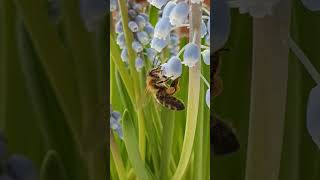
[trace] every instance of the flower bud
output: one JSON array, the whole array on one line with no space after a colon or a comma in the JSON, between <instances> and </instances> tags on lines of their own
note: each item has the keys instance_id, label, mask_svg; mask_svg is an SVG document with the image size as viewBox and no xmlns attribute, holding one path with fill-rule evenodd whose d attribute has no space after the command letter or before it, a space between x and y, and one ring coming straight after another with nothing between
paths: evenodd
<instances>
[{"instance_id":1,"label":"flower bud","mask_svg":"<svg viewBox=\"0 0 320 180\"><path fill-rule=\"evenodd\" d=\"M140 43L136 40L135 39L132 43L132 47L135 52L137 53L142 52L143 48L142 44Z\"/></svg>"},{"instance_id":2,"label":"flower bud","mask_svg":"<svg viewBox=\"0 0 320 180\"><path fill-rule=\"evenodd\" d=\"M118 33L117 39L117 43L121 49L125 48L126 46L125 38L124 33L120 33L119 35Z\"/></svg>"},{"instance_id":3,"label":"flower bud","mask_svg":"<svg viewBox=\"0 0 320 180\"><path fill-rule=\"evenodd\" d=\"M203 38L207 33L207 29L206 25L202 19L201 26L201 38Z\"/></svg>"},{"instance_id":4,"label":"flower bud","mask_svg":"<svg viewBox=\"0 0 320 180\"><path fill-rule=\"evenodd\" d=\"M161 39L165 39L169 34L171 30L171 26L172 27L169 21L169 18L165 17L163 18L161 18L156 25L154 31L154 37Z\"/></svg>"},{"instance_id":5,"label":"flower bud","mask_svg":"<svg viewBox=\"0 0 320 180\"><path fill-rule=\"evenodd\" d=\"M153 38L154 34L154 30L153 26L149 23L148 22L144 28L144 30L148 33L149 37Z\"/></svg>"},{"instance_id":6,"label":"flower bud","mask_svg":"<svg viewBox=\"0 0 320 180\"><path fill-rule=\"evenodd\" d=\"M130 21L128 24L129 29L133 32L135 32L139 31L139 27L137 23L133 21Z\"/></svg>"},{"instance_id":7,"label":"flower bud","mask_svg":"<svg viewBox=\"0 0 320 180\"><path fill-rule=\"evenodd\" d=\"M121 115L120 113L116 111L112 111L111 105L110 107L110 128L112 129L118 134L119 138L123 139L123 135L122 128L120 123Z\"/></svg>"},{"instance_id":8,"label":"flower bud","mask_svg":"<svg viewBox=\"0 0 320 180\"><path fill-rule=\"evenodd\" d=\"M134 10L133 9L129 9L128 12L130 18L132 19L136 17L138 13Z\"/></svg>"},{"instance_id":9,"label":"flower bud","mask_svg":"<svg viewBox=\"0 0 320 180\"><path fill-rule=\"evenodd\" d=\"M156 57L158 52L152 48L148 48L146 51L148 59L152 62L155 58Z\"/></svg>"},{"instance_id":10,"label":"flower bud","mask_svg":"<svg viewBox=\"0 0 320 180\"><path fill-rule=\"evenodd\" d=\"M135 66L138 72L140 72L143 67L144 67L144 63L143 59L139 56L138 55L135 61Z\"/></svg>"},{"instance_id":11,"label":"flower bud","mask_svg":"<svg viewBox=\"0 0 320 180\"><path fill-rule=\"evenodd\" d=\"M146 21L147 23L149 20L148 14L147 16L145 13L144 13L140 13L140 14Z\"/></svg>"},{"instance_id":12,"label":"flower bud","mask_svg":"<svg viewBox=\"0 0 320 180\"><path fill-rule=\"evenodd\" d=\"M163 10L162 17L169 17L171 12L172 12L173 8L176 6L176 3L172 1L169 1L166 5Z\"/></svg>"},{"instance_id":13,"label":"flower bud","mask_svg":"<svg viewBox=\"0 0 320 180\"><path fill-rule=\"evenodd\" d=\"M307 129L312 139L316 145L320 148L320 100L320 85L315 86L310 92L308 100L307 111Z\"/></svg>"},{"instance_id":14,"label":"flower bud","mask_svg":"<svg viewBox=\"0 0 320 180\"><path fill-rule=\"evenodd\" d=\"M127 49L125 47L123 50L122 48L121 54L121 58L124 63L128 63L129 62Z\"/></svg>"},{"instance_id":15,"label":"flower bud","mask_svg":"<svg viewBox=\"0 0 320 180\"><path fill-rule=\"evenodd\" d=\"M174 26L178 26L184 23L186 20L188 16L189 12L189 8L188 4L184 1L181 1L175 6L171 12L169 17L170 19L170 23Z\"/></svg>"},{"instance_id":16,"label":"flower bud","mask_svg":"<svg viewBox=\"0 0 320 180\"><path fill-rule=\"evenodd\" d=\"M121 116L119 112L115 111L113 111L110 115L110 128L114 130L119 128L121 127L119 123L120 119Z\"/></svg>"},{"instance_id":17,"label":"flower bud","mask_svg":"<svg viewBox=\"0 0 320 180\"><path fill-rule=\"evenodd\" d=\"M137 32L136 34L138 39L142 45L147 45L150 41L148 34L144 31L140 31L142 32Z\"/></svg>"},{"instance_id":18,"label":"flower bud","mask_svg":"<svg viewBox=\"0 0 320 180\"><path fill-rule=\"evenodd\" d=\"M141 31L145 26L146 24L146 21L144 17L140 15L137 15L134 20L135 20L135 21L138 25Z\"/></svg>"},{"instance_id":19,"label":"flower bud","mask_svg":"<svg viewBox=\"0 0 320 180\"><path fill-rule=\"evenodd\" d=\"M212 53L213 53L220 49L224 46L228 39L230 31L231 20L230 13L230 9L228 6L227 2L223 0L224 1L214 1L213 4L213 14L210 16L214 17L213 29L213 39L215 43L212 46Z\"/></svg>"},{"instance_id":20,"label":"flower bud","mask_svg":"<svg viewBox=\"0 0 320 180\"><path fill-rule=\"evenodd\" d=\"M108 10L109 12L107 1L96 1L92 2L91 0L81 0L80 3L80 13L85 24L86 28L89 32L93 32L96 31L104 20L105 15Z\"/></svg>"},{"instance_id":21,"label":"flower bud","mask_svg":"<svg viewBox=\"0 0 320 180\"><path fill-rule=\"evenodd\" d=\"M200 54L200 50L198 46L194 43L190 43L186 45L184 52L184 60L185 61L181 62L189 67L192 67L196 65L196 62L197 64L199 60L201 55Z\"/></svg>"},{"instance_id":22,"label":"flower bud","mask_svg":"<svg viewBox=\"0 0 320 180\"><path fill-rule=\"evenodd\" d=\"M116 33L122 33L123 31L122 22L119 20L116 24L116 25L115 29Z\"/></svg>"},{"instance_id":23,"label":"flower bud","mask_svg":"<svg viewBox=\"0 0 320 180\"><path fill-rule=\"evenodd\" d=\"M209 34L205 36L205 43L210 46L210 35Z\"/></svg>"},{"instance_id":24,"label":"flower bud","mask_svg":"<svg viewBox=\"0 0 320 180\"><path fill-rule=\"evenodd\" d=\"M164 47L168 45L169 35L166 40L157 38L153 38L151 42L151 48L155 49L156 51L160 52L162 51Z\"/></svg>"},{"instance_id":25,"label":"flower bud","mask_svg":"<svg viewBox=\"0 0 320 180\"><path fill-rule=\"evenodd\" d=\"M142 11L143 8L141 4L137 3L136 2L133 6L133 9L137 11Z\"/></svg>"},{"instance_id":26,"label":"flower bud","mask_svg":"<svg viewBox=\"0 0 320 180\"><path fill-rule=\"evenodd\" d=\"M5 169L7 169L7 174L12 177L15 177L15 179L31 179L38 179L38 173L32 161L24 156L16 154L14 154L8 159L5 165L6 166Z\"/></svg>"},{"instance_id":27,"label":"flower bud","mask_svg":"<svg viewBox=\"0 0 320 180\"><path fill-rule=\"evenodd\" d=\"M209 88L206 92L206 97L205 98L207 106L210 108L210 90Z\"/></svg>"},{"instance_id":28,"label":"flower bud","mask_svg":"<svg viewBox=\"0 0 320 180\"><path fill-rule=\"evenodd\" d=\"M210 65L210 51L211 50L207 49L202 52L202 56L203 60L206 65Z\"/></svg>"},{"instance_id":29,"label":"flower bud","mask_svg":"<svg viewBox=\"0 0 320 180\"><path fill-rule=\"evenodd\" d=\"M308 10L313 11L320 11L320 1L318 0L301 0L303 4Z\"/></svg>"}]
</instances>

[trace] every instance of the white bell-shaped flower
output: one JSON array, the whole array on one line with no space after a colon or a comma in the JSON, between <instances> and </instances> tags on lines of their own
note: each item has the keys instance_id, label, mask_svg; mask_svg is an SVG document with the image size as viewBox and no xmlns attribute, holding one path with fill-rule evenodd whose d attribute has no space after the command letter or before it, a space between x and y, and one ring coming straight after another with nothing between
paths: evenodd
<instances>
[{"instance_id":1,"label":"white bell-shaped flower","mask_svg":"<svg viewBox=\"0 0 320 180\"><path fill-rule=\"evenodd\" d=\"M182 66L181 61L178 57L174 56L175 57L171 57L165 64L164 63L161 67L163 75L167 76L165 77L169 77L173 80L181 76L182 72Z\"/></svg>"},{"instance_id":2,"label":"white bell-shaped flower","mask_svg":"<svg viewBox=\"0 0 320 180\"><path fill-rule=\"evenodd\" d=\"M308 101L307 110L307 129L312 139L315 143L320 149L320 85L315 86L310 92Z\"/></svg>"},{"instance_id":3,"label":"white bell-shaped flower","mask_svg":"<svg viewBox=\"0 0 320 180\"><path fill-rule=\"evenodd\" d=\"M189 67L192 67L196 65L198 63L201 56L200 52L200 48L196 44L191 42L192 43L188 43L185 48L183 58L184 56L184 60L185 61L181 62Z\"/></svg>"},{"instance_id":4,"label":"white bell-shaped flower","mask_svg":"<svg viewBox=\"0 0 320 180\"><path fill-rule=\"evenodd\" d=\"M170 19L170 23L174 26L179 26L183 24L187 19L189 12L189 6L185 1L181 1L175 6L171 12L169 17Z\"/></svg>"}]
</instances>

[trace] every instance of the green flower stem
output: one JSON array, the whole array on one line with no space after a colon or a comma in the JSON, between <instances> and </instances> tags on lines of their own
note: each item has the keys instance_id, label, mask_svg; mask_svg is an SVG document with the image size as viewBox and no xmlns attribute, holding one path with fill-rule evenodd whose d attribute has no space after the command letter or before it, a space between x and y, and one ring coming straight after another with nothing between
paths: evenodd
<instances>
[{"instance_id":1,"label":"green flower stem","mask_svg":"<svg viewBox=\"0 0 320 180\"><path fill-rule=\"evenodd\" d=\"M168 170L169 172L170 166L170 158L173 140L174 130L174 112L173 112L170 110L166 110L165 115L166 113L164 120L164 129L162 133L161 146L161 162L159 174L159 179L168 179L169 175Z\"/></svg>"},{"instance_id":2,"label":"green flower stem","mask_svg":"<svg viewBox=\"0 0 320 180\"><path fill-rule=\"evenodd\" d=\"M176 171L172 179L175 180L180 180L183 176L187 168L190 158L192 152L195 135L196 128L197 124L198 110L199 105L200 83L201 65L201 61L199 58L199 62L193 67L189 68L189 74L188 95L187 114L186 127L182 150L178 166ZM194 42L200 47L200 32L200 26L202 14L201 9L201 3L199 4L191 3L190 26L190 36L189 40L195 39Z\"/></svg>"},{"instance_id":3,"label":"green flower stem","mask_svg":"<svg viewBox=\"0 0 320 180\"><path fill-rule=\"evenodd\" d=\"M132 80L128 72L125 67L124 63L121 61L120 52L117 46L113 36L110 36L110 46L111 58L113 61L115 66L119 72L125 86L127 90L129 95L132 102L135 102L133 88Z\"/></svg>"},{"instance_id":4,"label":"green flower stem","mask_svg":"<svg viewBox=\"0 0 320 180\"><path fill-rule=\"evenodd\" d=\"M251 95L249 131L246 168L246 180L279 180L280 165L284 131L284 121L286 113L288 68L288 47L284 42L289 34L290 10L290 1L280 1L273 17L271 17L253 20L253 53L254 51L252 66Z\"/></svg>"},{"instance_id":5,"label":"green flower stem","mask_svg":"<svg viewBox=\"0 0 320 180\"><path fill-rule=\"evenodd\" d=\"M145 129L144 118L142 110L138 107L138 103L140 98L140 94L141 90L139 89L138 78L139 77L137 72L135 68L135 54L132 48L133 37L132 33L128 27L128 11L127 7L126 2L125 0L118 0L122 21L123 26L123 30L126 42L127 49L128 51L129 63L130 71L132 78L133 82L133 86L135 94L135 101L133 101L135 106L137 110L138 118L139 144L139 148L141 156L141 157L144 161L145 157L146 142L145 133Z\"/></svg>"},{"instance_id":6,"label":"green flower stem","mask_svg":"<svg viewBox=\"0 0 320 180\"><path fill-rule=\"evenodd\" d=\"M289 36L288 40L288 44L293 53L297 56L300 61L304 66L305 68L317 84L320 84L320 75L318 71L316 70L315 66L313 66L311 62L308 58L303 52L297 45L291 37Z\"/></svg>"},{"instance_id":7,"label":"green flower stem","mask_svg":"<svg viewBox=\"0 0 320 180\"><path fill-rule=\"evenodd\" d=\"M119 149L116 142L115 141L114 137L112 132L110 132L110 146L111 152L115 165L117 172L118 175L120 180L125 180L127 179L126 176L125 168L123 163Z\"/></svg>"},{"instance_id":8,"label":"green flower stem","mask_svg":"<svg viewBox=\"0 0 320 180\"><path fill-rule=\"evenodd\" d=\"M194 151L194 162L193 171L194 169L193 179L205 179L204 177L205 173L204 158L205 154L204 153L204 127L204 106L205 102L204 101L205 97L204 88L204 83L201 83L200 88L200 100L198 114L199 112L198 119L196 133L196 137Z\"/></svg>"},{"instance_id":9,"label":"green flower stem","mask_svg":"<svg viewBox=\"0 0 320 180\"><path fill-rule=\"evenodd\" d=\"M210 84L209 83L206 79L201 73L200 75L201 79L202 79L208 88L210 88Z\"/></svg>"}]
</instances>

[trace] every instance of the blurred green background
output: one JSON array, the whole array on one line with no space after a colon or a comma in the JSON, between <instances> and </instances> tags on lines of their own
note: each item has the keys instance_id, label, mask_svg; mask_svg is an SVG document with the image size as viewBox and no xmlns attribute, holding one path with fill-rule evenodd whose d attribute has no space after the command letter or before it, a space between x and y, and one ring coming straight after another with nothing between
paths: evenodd
<instances>
[{"instance_id":1,"label":"blurred green background","mask_svg":"<svg viewBox=\"0 0 320 180\"><path fill-rule=\"evenodd\" d=\"M107 178L107 170L108 160L106 131L108 124L105 118L109 112L108 105L108 89L107 32L106 23L98 27L97 31L91 33L87 32L80 16L79 0L61 1L61 20L57 23L50 19L48 1L40 0L30 0L26 1L20 0L0 0L0 131L4 132L8 140L8 148L10 153L19 153L31 158L41 173L41 179L72 179L76 180L103 179Z\"/></svg>"},{"instance_id":2,"label":"blurred green background","mask_svg":"<svg viewBox=\"0 0 320 180\"><path fill-rule=\"evenodd\" d=\"M238 10L232 9L231 33L226 47L232 50L228 53L224 54L222 58L221 75L224 85L224 89L222 94L214 100L215 109L220 115L230 121L239 137L241 148L239 152L227 156L214 158L211 164L213 179L224 180L228 180L232 179L245 180L247 151L250 105L250 91L252 60L252 18L246 14L239 14ZM312 140L306 129L306 117L307 99L310 91L316 84L300 62L291 52L289 55L289 73L285 124L284 135L283 140L280 167L280 171L279 180L315 180L320 178L320 152L317 146ZM305 9L300 0L293 0L291 12L291 35L298 45L311 60L313 65L320 71L320 12L312 12ZM272 134L272 129L269 129Z\"/></svg>"}]
</instances>

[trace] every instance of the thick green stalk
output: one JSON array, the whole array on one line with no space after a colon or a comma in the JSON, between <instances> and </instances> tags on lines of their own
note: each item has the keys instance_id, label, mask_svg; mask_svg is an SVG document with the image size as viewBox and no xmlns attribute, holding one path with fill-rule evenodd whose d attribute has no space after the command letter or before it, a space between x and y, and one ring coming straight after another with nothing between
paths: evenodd
<instances>
[{"instance_id":1,"label":"thick green stalk","mask_svg":"<svg viewBox=\"0 0 320 180\"><path fill-rule=\"evenodd\" d=\"M134 104L137 110L138 119L139 143L139 148L141 156L144 161L145 157L146 143L145 133L145 129L144 118L143 113L141 108L138 108L138 104L140 97L141 90L140 90L138 82L138 74L135 68L135 58L136 56L132 48L133 36L133 35L128 26L128 22L129 22L127 5L125 0L118 0L122 21L123 26L123 30L125 38L128 55L129 61L130 73L132 77L135 95L135 99Z\"/></svg>"},{"instance_id":2,"label":"thick green stalk","mask_svg":"<svg viewBox=\"0 0 320 180\"><path fill-rule=\"evenodd\" d=\"M288 46L284 43L287 38L289 31L290 9L289 0L279 2L276 7L274 16L259 19L255 19L253 25L253 58L252 71L251 94L250 118L247 157L246 180L278 180L279 173L284 130L284 124L286 105L287 89L288 67Z\"/></svg>"},{"instance_id":3,"label":"thick green stalk","mask_svg":"<svg viewBox=\"0 0 320 180\"><path fill-rule=\"evenodd\" d=\"M199 58L199 62L193 67L189 68L189 76L188 95L187 114L186 127L183 145L181 154L178 166L176 171L172 179L175 180L180 180L183 176L187 168L189 162L193 147L197 122L199 102L200 86L201 61ZM191 3L190 26L190 34L189 38L191 42L195 36L195 43L200 47L200 32L200 26L202 15L201 6L202 6L201 2L200 4Z\"/></svg>"},{"instance_id":4,"label":"thick green stalk","mask_svg":"<svg viewBox=\"0 0 320 180\"><path fill-rule=\"evenodd\" d=\"M118 175L120 180L126 180L126 173L125 169L121 156L119 149L116 142L115 142L113 134L114 133L110 133L110 148L111 152L115 165L117 172Z\"/></svg>"},{"instance_id":5,"label":"thick green stalk","mask_svg":"<svg viewBox=\"0 0 320 180\"><path fill-rule=\"evenodd\" d=\"M204 179L205 171L204 160L205 155L204 152L204 142L204 106L205 102L204 101L205 97L204 88L204 83L201 83L200 89L201 87L200 94L200 99L198 120L196 132L196 137L194 151L194 167L193 165L194 170L194 174L193 179Z\"/></svg>"}]
</instances>

